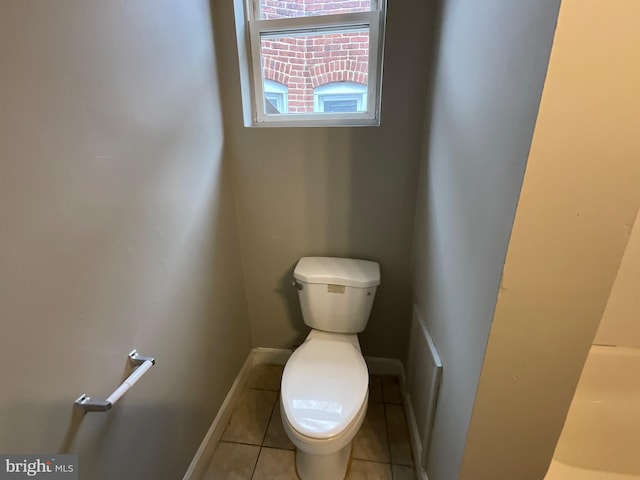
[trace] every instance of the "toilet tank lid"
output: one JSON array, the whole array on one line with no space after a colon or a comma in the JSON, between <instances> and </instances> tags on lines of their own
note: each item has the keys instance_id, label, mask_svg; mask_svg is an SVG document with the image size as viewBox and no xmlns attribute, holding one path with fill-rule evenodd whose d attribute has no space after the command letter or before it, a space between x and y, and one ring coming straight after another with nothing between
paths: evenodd
<instances>
[{"instance_id":1,"label":"toilet tank lid","mask_svg":"<svg viewBox=\"0 0 640 480\"><path fill-rule=\"evenodd\" d=\"M303 257L298 262L294 272L294 277L299 281L308 283L331 284L363 288L368 287L380 285L380 271L378 263L371 261L355 259L331 257Z\"/></svg>"}]
</instances>

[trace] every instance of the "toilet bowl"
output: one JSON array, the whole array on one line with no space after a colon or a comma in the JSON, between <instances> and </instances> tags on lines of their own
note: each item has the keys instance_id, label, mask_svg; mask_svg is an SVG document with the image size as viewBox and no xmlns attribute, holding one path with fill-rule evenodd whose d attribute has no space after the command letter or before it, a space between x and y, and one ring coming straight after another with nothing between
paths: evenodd
<instances>
[{"instance_id":1,"label":"toilet bowl","mask_svg":"<svg viewBox=\"0 0 640 480\"><path fill-rule=\"evenodd\" d=\"M379 265L372 261L327 257L305 257L299 261L293 273L305 324L313 328L304 342L290 357L283 372L281 390L281 415L285 431L296 448L296 467L301 480L341 480L345 478L353 439L361 426L367 411L368 391L368 370L361 352L357 334L365 329L380 279Z\"/></svg>"},{"instance_id":2,"label":"toilet bowl","mask_svg":"<svg viewBox=\"0 0 640 480\"><path fill-rule=\"evenodd\" d=\"M368 371L355 334L338 334L312 330L302 346L295 351L285 366L281 387L281 414L284 428L292 443L297 447L296 462L298 473L303 480L320 480L343 479L346 473L352 441L362 424L367 410L368 392Z\"/></svg>"}]
</instances>

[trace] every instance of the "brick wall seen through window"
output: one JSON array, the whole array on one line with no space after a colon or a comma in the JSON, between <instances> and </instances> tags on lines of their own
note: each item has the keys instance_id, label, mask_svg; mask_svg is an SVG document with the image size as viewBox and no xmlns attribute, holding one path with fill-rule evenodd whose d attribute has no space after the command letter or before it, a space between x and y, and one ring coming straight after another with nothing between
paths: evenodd
<instances>
[{"instance_id":1,"label":"brick wall seen through window","mask_svg":"<svg viewBox=\"0 0 640 480\"><path fill-rule=\"evenodd\" d=\"M303 113L314 112L314 89L330 83L347 82L366 86L368 81L369 39L368 29L349 29L332 33L306 34L263 36L261 40L262 68L263 78L280 84L287 88L288 113ZM371 10L371 0L260 0L260 16L264 19L271 19L343 13L364 12Z\"/></svg>"}]
</instances>

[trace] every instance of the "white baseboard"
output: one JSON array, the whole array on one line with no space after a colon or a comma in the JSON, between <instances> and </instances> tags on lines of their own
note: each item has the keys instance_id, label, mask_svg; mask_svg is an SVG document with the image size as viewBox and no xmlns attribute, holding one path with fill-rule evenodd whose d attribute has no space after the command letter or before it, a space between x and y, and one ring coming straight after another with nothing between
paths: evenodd
<instances>
[{"instance_id":1,"label":"white baseboard","mask_svg":"<svg viewBox=\"0 0 640 480\"><path fill-rule=\"evenodd\" d=\"M400 381L406 421L407 421L414 464L415 476L416 480L428 480L427 472L422 468L420 460L422 455L422 445L414 411L410 397L406 389L406 377L403 364L400 360L381 358L374 358L376 366L382 365L386 375L394 375L400 377ZM368 365L370 360L367 360ZM374 372L370 373L379 374Z\"/></svg>"},{"instance_id":2,"label":"white baseboard","mask_svg":"<svg viewBox=\"0 0 640 480\"><path fill-rule=\"evenodd\" d=\"M284 365L286 363L293 352L289 349L285 349L267 348L259 347L252 350L251 355L253 358L253 365L264 364Z\"/></svg>"},{"instance_id":3,"label":"white baseboard","mask_svg":"<svg viewBox=\"0 0 640 480\"><path fill-rule=\"evenodd\" d=\"M403 402L407 424L408 424L411 447L414 461L414 467L417 480L428 480L427 474L421 464L422 450L422 444L410 396L405 389L403 380L402 390L403 392Z\"/></svg>"},{"instance_id":4,"label":"white baseboard","mask_svg":"<svg viewBox=\"0 0 640 480\"><path fill-rule=\"evenodd\" d=\"M364 357L370 373L374 375L390 375L400 377L400 382L403 395L403 404L408 425L415 471L417 480L429 480L426 471L422 468L420 460L422 455L422 445L414 411L410 397L405 387L406 378L403 365L400 360L394 359L375 357Z\"/></svg>"},{"instance_id":5,"label":"white baseboard","mask_svg":"<svg viewBox=\"0 0 640 480\"><path fill-rule=\"evenodd\" d=\"M406 361L405 407L408 417L411 416L410 427L414 436L412 443L415 447L419 447L419 454L415 456L416 463L424 468L426 463L437 404L438 395L444 366L425 321L421 316L415 304L413 308L410 329L410 337Z\"/></svg>"},{"instance_id":6,"label":"white baseboard","mask_svg":"<svg viewBox=\"0 0 640 480\"><path fill-rule=\"evenodd\" d=\"M249 375L253 367L259 364L273 364L284 365L291 354L291 350L267 348L254 348L249 354L238 374L218 412L197 451L182 480L200 480L205 473L217 445L231 416L234 407L242 390L248 381Z\"/></svg>"},{"instance_id":7,"label":"white baseboard","mask_svg":"<svg viewBox=\"0 0 640 480\"><path fill-rule=\"evenodd\" d=\"M222 404L218 412L199 447L182 480L199 480L205 473L215 449L230 418L233 407L238 399L240 393L247 382L250 372L254 365L253 360L253 352L250 352Z\"/></svg>"}]
</instances>

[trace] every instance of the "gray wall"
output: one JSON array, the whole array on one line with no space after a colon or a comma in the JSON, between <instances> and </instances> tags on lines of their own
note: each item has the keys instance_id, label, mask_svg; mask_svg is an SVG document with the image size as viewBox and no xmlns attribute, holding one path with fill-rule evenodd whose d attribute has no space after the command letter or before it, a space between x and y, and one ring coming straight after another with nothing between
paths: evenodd
<instances>
[{"instance_id":1,"label":"gray wall","mask_svg":"<svg viewBox=\"0 0 640 480\"><path fill-rule=\"evenodd\" d=\"M451 480L457 478L500 280L502 269L534 126L559 7L559 0L534 2L506 0L444 0L439 3L431 103L428 107L420 177L414 249L415 282L413 298L418 311L427 324L444 363L444 373L436 415L427 469L430 480Z\"/></svg>"},{"instance_id":2,"label":"gray wall","mask_svg":"<svg viewBox=\"0 0 640 480\"><path fill-rule=\"evenodd\" d=\"M141 0L133 2L62 0L54 2L7 0L0 3L0 172L0 379L0 453L49 453L63 450L80 453L82 479L181 478L248 352L250 339L230 181L223 165L223 131L209 7L203 0ZM80 424L71 422L72 403L79 394L108 395L121 380L127 353L133 348L157 357L157 363L110 414L89 414Z\"/></svg>"},{"instance_id":3,"label":"gray wall","mask_svg":"<svg viewBox=\"0 0 640 480\"><path fill-rule=\"evenodd\" d=\"M313 255L344 256L375 260L381 263L382 281L367 330L360 336L365 354L402 358L410 316L410 251L412 238L418 166L427 79L427 37L432 19L430 2L404 1L389 2L383 86L382 126L378 128L244 128L242 124L237 57L231 2L214 2L217 43L226 47L220 51L220 60L228 154L232 162L244 269L254 346L288 347L301 341L308 331L301 318L296 292L290 285L293 269L299 257Z\"/></svg>"}]
</instances>

